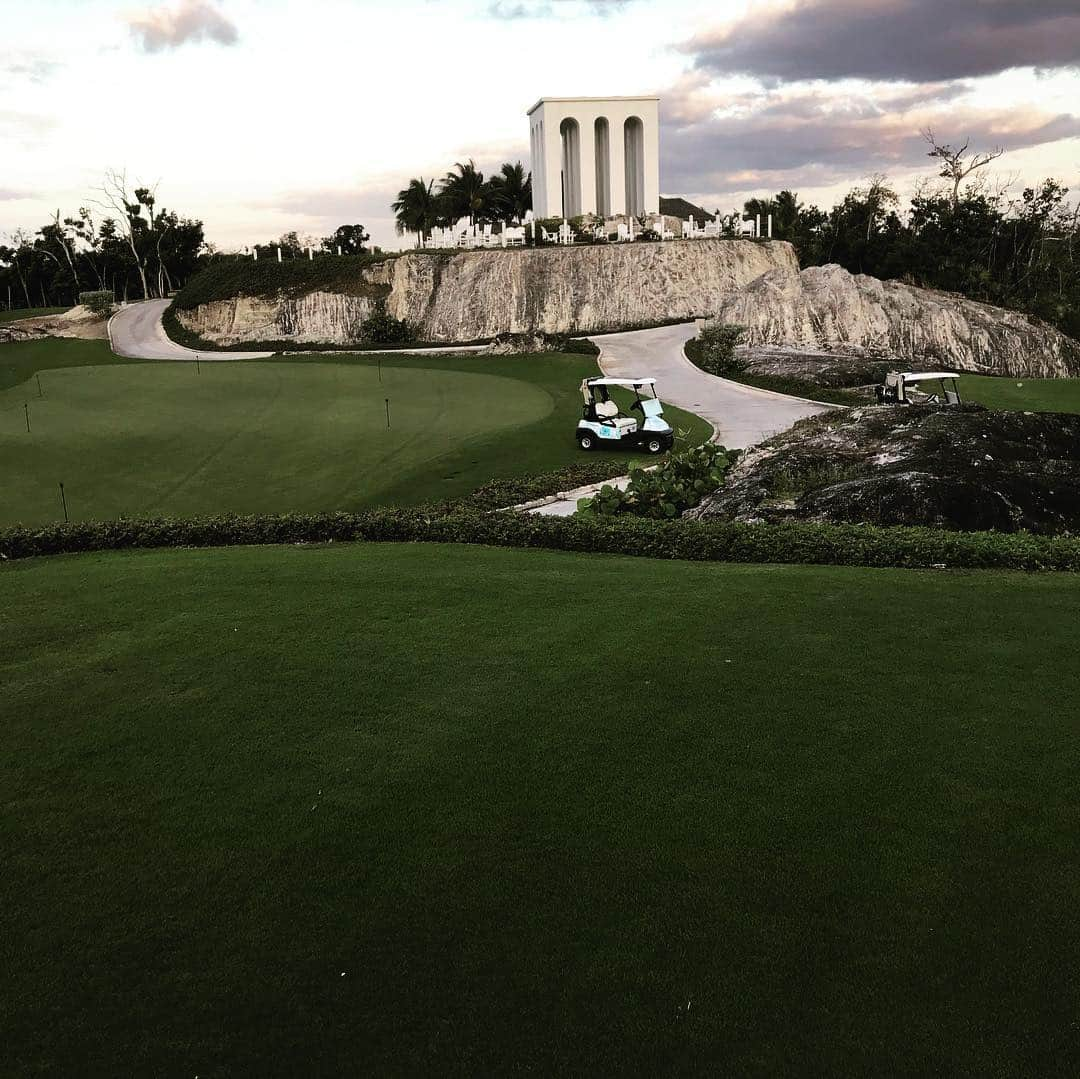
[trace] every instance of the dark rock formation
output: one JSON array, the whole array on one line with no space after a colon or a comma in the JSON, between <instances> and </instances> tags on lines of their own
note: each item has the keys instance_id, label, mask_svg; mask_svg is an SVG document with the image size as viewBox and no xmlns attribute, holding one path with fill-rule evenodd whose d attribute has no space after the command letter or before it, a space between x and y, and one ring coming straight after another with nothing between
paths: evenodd
<instances>
[{"instance_id":1,"label":"dark rock formation","mask_svg":"<svg viewBox=\"0 0 1080 1079\"><path fill-rule=\"evenodd\" d=\"M899 525L925 525L963 530L1029 531L1051 534L1080 531L1080 416L1070 414L995 412L975 406L871 406L816 416L744 453L729 475L727 484L687 516L747 520L801 519Z\"/></svg>"}]
</instances>

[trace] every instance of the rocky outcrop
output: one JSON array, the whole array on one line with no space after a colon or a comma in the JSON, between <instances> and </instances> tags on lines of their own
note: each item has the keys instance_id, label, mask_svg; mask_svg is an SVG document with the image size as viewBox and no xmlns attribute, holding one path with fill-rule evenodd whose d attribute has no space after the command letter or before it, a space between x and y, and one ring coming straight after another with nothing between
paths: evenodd
<instances>
[{"instance_id":1,"label":"rocky outcrop","mask_svg":"<svg viewBox=\"0 0 1080 1079\"><path fill-rule=\"evenodd\" d=\"M715 308L725 294L743 287L767 272L790 276L798 272L794 251L787 243L755 243L731 240L703 240L683 243L642 243L464 253L441 259L419 254L402 256L393 265L388 311L419 326L421 338L433 341L464 341L531 331L550 333L591 333L702 315Z\"/></svg>"},{"instance_id":2,"label":"rocky outcrop","mask_svg":"<svg viewBox=\"0 0 1080 1079\"><path fill-rule=\"evenodd\" d=\"M937 366L957 370L1028 377L1057 377L1080 374L1080 344L1045 324L1037 323L1022 314L968 300L959 296L850 273L836 265L808 268L794 275L783 270L770 271L744 289L726 295L714 312L719 320L744 326L746 345L781 345L813 350L827 349L880 356L902 365Z\"/></svg>"},{"instance_id":3,"label":"rocky outcrop","mask_svg":"<svg viewBox=\"0 0 1080 1079\"><path fill-rule=\"evenodd\" d=\"M1080 531L1080 415L1046 413L994 412L975 406L871 406L813 417L744 453L728 475L725 485L686 516L735 520L866 522L883 525L923 525L963 530L1029 531L1051 534Z\"/></svg>"},{"instance_id":4,"label":"rocky outcrop","mask_svg":"<svg viewBox=\"0 0 1080 1079\"><path fill-rule=\"evenodd\" d=\"M302 344L331 343L345 345L361 341L361 325L372 313L377 299L364 295L347 295L331 292L318 291L298 296L267 299L243 296L201 305L193 310L177 311L182 326L208 341L224 346L247 342L271 342L286 341Z\"/></svg>"},{"instance_id":5,"label":"rocky outcrop","mask_svg":"<svg viewBox=\"0 0 1080 1079\"><path fill-rule=\"evenodd\" d=\"M0 325L0 343L33 340L53 337L98 340L107 338L107 320L82 306L77 306L62 314L32 317Z\"/></svg>"},{"instance_id":6,"label":"rocky outcrop","mask_svg":"<svg viewBox=\"0 0 1080 1079\"><path fill-rule=\"evenodd\" d=\"M365 269L355 296L324 292L264 299L240 297L176 312L185 327L208 340L222 345L262 341L351 344L359 342L359 326L381 298L389 314L412 323L420 340L434 343L488 340L500 335L540 332L551 334L592 333L703 315L714 309L726 293L741 288L768 271L795 277L798 271L794 250L786 243L756 243L734 240L700 240L692 242L644 243L450 253L430 252L406 254Z\"/></svg>"}]
</instances>

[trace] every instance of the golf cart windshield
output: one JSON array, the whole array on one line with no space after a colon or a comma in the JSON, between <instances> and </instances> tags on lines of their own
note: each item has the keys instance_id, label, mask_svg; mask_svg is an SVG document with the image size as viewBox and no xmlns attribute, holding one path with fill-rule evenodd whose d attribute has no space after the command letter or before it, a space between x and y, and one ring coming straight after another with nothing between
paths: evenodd
<instances>
[{"instance_id":1,"label":"golf cart windshield","mask_svg":"<svg viewBox=\"0 0 1080 1079\"><path fill-rule=\"evenodd\" d=\"M928 373L910 373L903 376L905 387L926 397L929 403L959 404L961 400L958 383L958 376L949 372L930 372Z\"/></svg>"}]
</instances>

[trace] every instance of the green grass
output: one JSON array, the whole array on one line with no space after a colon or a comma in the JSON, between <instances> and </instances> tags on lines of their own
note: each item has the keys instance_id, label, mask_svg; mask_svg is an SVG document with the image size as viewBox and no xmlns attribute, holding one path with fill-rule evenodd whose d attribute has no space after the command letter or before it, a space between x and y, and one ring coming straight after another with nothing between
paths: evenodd
<instances>
[{"instance_id":1,"label":"green grass","mask_svg":"<svg viewBox=\"0 0 1080 1079\"><path fill-rule=\"evenodd\" d=\"M1080 379L1023 379L970 375L965 373L960 376L960 392L965 400L977 402L991 408L1028 411L1080 412Z\"/></svg>"},{"instance_id":2,"label":"green grass","mask_svg":"<svg viewBox=\"0 0 1080 1079\"><path fill-rule=\"evenodd\" d=\"M63 313L70 309L69 307L44 307L42 308L30 308L6 310L0 310L0 323L8 322L28 318L38 318Z\"/></svg>"},{"instance_id":3,"label":"green grass","mask_svg":"<svg viewBox=\"0 0 1080 1079\"><path fill-rule=\"evenodd\" d=\"M34 401L39 393L34 375L63 369L100 366L115 367L147 364L152 362L117 357L111 351L107 342L102 340L54 339L41 339L30 341L0 345L0 438L11 431L7 413L14 406L20 412L24 401Z\"/></svg>"},{"instance_id":4,"label":"green grass","mask_svg":"<svg viewBox=\"0 0 1080 1079\"><path fill-rule=\"evenodd\" d=\"M112 360L104 343L48 341L0 346L0 419L0 524L54 522L61 512L57 485L63 481L72 520L109 519L124 516L347 510L378 504L409 504L464 495L489 480L552 471L583 459L572 435L580 413L579 380L597 370L591 358L564 354L506 357L382 357L358 357L207 363L201 365ZM670 408L671 424L699 443L711 432L705 422ZM632 458L613 450L611 476L621 473ZM390 398L391 428L386 427L385 398ZM32 430L27 434L24 407L29 403Z\"/></svg>"},{"instance_id":5,"label":"green grass","mask_svg":"<svg viewBox=\"0 0 1080 1079\"><path fill-rule=\"evenodd\" d=\"M687 1075L1068 1075L1080 1061L1075 957L1080 946L1080 767L1075 716L1080 577L719 565L478 548L381 545L144 552L30 560L0 567L0 636L4 990L0 1003L0 1071L8 1075Z\"/></svg>"}]
</instances>

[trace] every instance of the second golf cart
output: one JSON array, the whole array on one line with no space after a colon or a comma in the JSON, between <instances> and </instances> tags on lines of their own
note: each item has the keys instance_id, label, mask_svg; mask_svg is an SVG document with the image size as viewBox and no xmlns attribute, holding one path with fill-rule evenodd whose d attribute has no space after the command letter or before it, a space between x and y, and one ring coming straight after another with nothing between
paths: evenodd
<instances>
[{"instance_id":1,"label":"second golf cart","mask_svg":"<svg viewBox=\"0 0 1080 1079\"><path fill-rule=\"evenodd\" d=\"M655 393L655 378L626 379L603 377L593 377L582 380L581 391L584 403L582 418L577 425L576 436L579 446L588 451L601 447L623 446L643 449L650 454L658 454L672 447L674 436L673 430L663 418L663 406ZM633 391L635 399L629 406L629 412L637 412L640 418L623 413L610 395L610 387L622 387Z\"/></svg>"},{"instance_id":2,"label":"second golf cart","mask_svg":"<svg viewBox=\"0 0 1080 1079\"><path fill-rule=\"evenodd\" d=\"M934 404L957 405L961 403L958 374L949 372L906 372L892 371L887 374L883 383L875 388L878 402L884 404ZM925 384L931 388L924 388Z\"/></svg>"}]
</instances>

